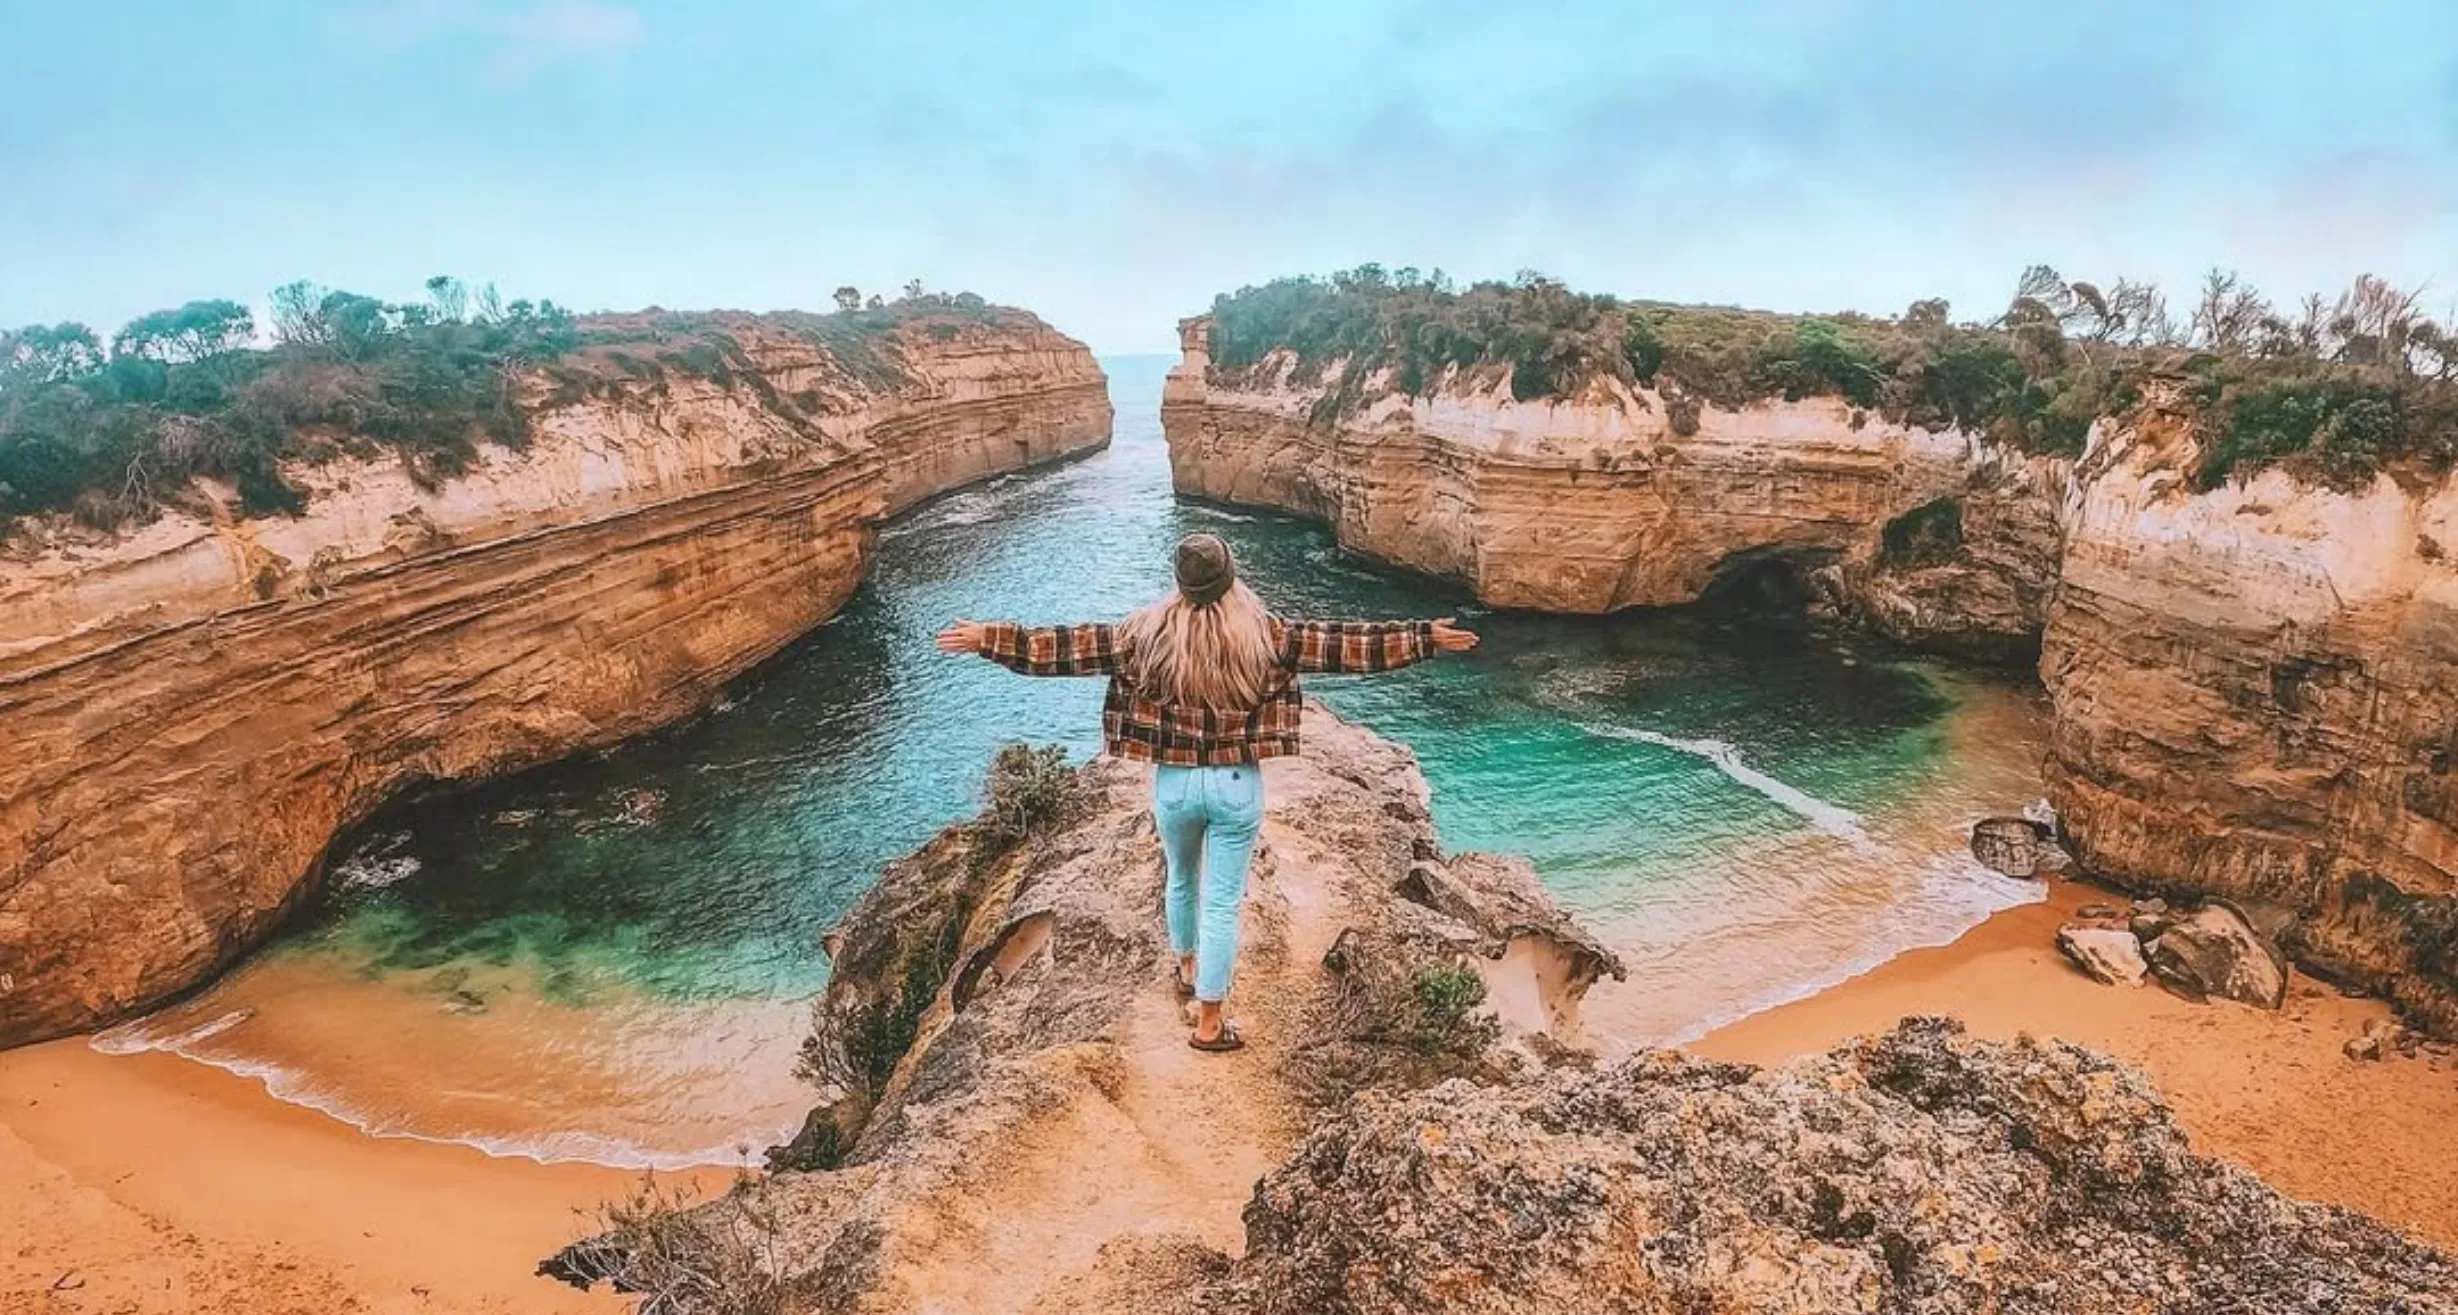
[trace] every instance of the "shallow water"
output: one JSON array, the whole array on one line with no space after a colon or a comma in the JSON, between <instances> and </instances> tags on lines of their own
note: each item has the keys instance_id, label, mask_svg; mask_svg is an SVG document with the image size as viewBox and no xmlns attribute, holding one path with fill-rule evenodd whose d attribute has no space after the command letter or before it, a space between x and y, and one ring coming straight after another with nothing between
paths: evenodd
<instances>
[{"instance_id":1,"label":"shallow water","mask_svg":"<svg viewBox=\"0 0 2458 1315\"><path fill-rule=\"evenodd\" d=\"M197 999L97 1039L105 1049L167 1048L262 1078L274 1092L386 1134L472 1142L495 1152L649 1166L729 1161L782 1137L810 1102L789 1071L809 998L827 979L817 939L888 861L968 811L991 748L1016 737L1097 749L1098 681L1034 681L931 650L930 634L952 616L1050 621L1113 617L1167 587L1167 546L1198 527L1226 536L1265 599L1287 615L1456 615L1486 636L1477 653L1382 677L1309 681L1339 711L1417 749L1447 846L1525 852L1557 895L1627 954L1632 978L1591 995L1590 1031L1610 1048L1674 1040L1844 978L1905 947L1940 942L2037 888L1987 875L1963 854L1969 820L2036 799L2044 719L2036 696L2008 682L1855 646L1674 611L1582 620L1484 611L1458 588L1377 568L1336 550L1325 532L1281 517L1174 502L1157 418L1162 357L1109 360L1119 431L1107 453L950 495L886 530L873 576L840 617L744 679L710 713L608 752L388 808L341 843L328 893L292 933Z\"/></svg>"}]
</instances>

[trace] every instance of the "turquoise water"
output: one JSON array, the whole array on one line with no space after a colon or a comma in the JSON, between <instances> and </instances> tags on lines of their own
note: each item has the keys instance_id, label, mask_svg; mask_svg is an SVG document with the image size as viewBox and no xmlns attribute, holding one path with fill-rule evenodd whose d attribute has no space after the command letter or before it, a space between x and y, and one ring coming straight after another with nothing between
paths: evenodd
<instances>
[{"instance_id":1,"label":"turquoise water","mask_svg":"<svg viewBox=\"0 0 2458 1315\"><path fill-rule=\"evenodd\" d=\"M673 1090L709 1080L686 1151L721 1141L730 1115L718 1076L748 1066L782 1071L807 998L827 977L817 940L886 863L969 811L991 749L1017 738L1097 750L1098 681L1025 680L979 660L937 655L929 637L950 618L1111 619L1167 588L1168 545L1196 528L1223 534L1264 599L1287 616L1456 616L1485 637L1475 653L1380 677L1309 681L1339 712L1417 749L1447 846L1527 853L1559 896L1622 944L1642 973L1694 984L1696 1008L1623 1010L1631 1041L1662 1039L1847 973L1900 941L1903 909L1959 927L2013 897L1962 872L1919 876L1954 852L1961 822L1981 805L2020 806L2036 794L2036 718L2026 696L2002 683L1788 631L1674 611L1583 620L1487 611L1454 586L1378 568L1336 550L1326 531L1275 515L1174 502L1156 413L1164 358L1109 360L1118 419L1114 446L1092 458L954 493L884 531L873 575L840 616L738 683L710 713L604 753L389 808L342 841L327 897L258 965L134 1040L277 1073L293 1095L386 1130L528 1145L553 1128L635 1144L673 1120ZM326 1055L333 980L414 1022L424 1067ZM587 1055L604 1077L561 1110L552 1083L498 1094L505 1070L542 1045ZM766 1080L740 1122L750 1132L789 1120L800 1093ZM476 1097L442 1119L410 1089L422 1081ZM485 1117L490 1093L520 1109L493 1131L448 1126ZM682 1068L666 1062L679 1034L707 1053Z\"/></svg>"}]
</instances>

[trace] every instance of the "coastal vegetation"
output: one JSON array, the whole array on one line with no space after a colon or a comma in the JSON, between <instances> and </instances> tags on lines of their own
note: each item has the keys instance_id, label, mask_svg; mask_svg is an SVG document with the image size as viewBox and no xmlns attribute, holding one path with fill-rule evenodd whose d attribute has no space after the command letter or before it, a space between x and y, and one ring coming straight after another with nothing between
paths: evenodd
<instances>
[{"instance_id":1,"label":"coastal vegetation","mask_svg":"<svg viewBox=\"0 0 2458 1315\"><path fill-rule=\"evenodd\" d=\"M440 275L426 282L424 300L396 303L300 281L273 290L267 323L235 300L201 300L137 317L107 339L83 323L32 325L0 332L0 531L20 516L63 512L96 529L143 521L182 498L199 475L228 480L247 514L295 512L302 501L284 468L341 455L397 454L415 478L428 485L462 471L484 441L518 448L528 437L528 414L518 402L525 377L545 378L548 403L575 401L596 388L663 384L671 374L746 385L787 415L816 412L824 402L816 392L776 397L728 326L737 317L661 311L580 317L551 301L504 300L495 289ZM836 312L763 315L762 324L825 348L853 383L891 389L904 378L889 331L926 316L933 337L952 337L961 321L991 321L1003 312L973 294L926 294L917 281L893 301L841 288Z\"/></svg>"},{"instance_id":2,"label":"coastal vegetation","mask_svg":"<svg viewBox=\"0 0 2458 1315\"><path fill-rule=\"evenodd\" d=\"M2092 423L2139 407L2155 379L2180 383L2205 440L2194 478L2203 487L2279 462L2332 485L2357 482L2397 460L2445 470L2458 458L2458 334L2422 312L2419 295L2367 275L2333 301L2314 296L2283 312L2233 274L2213 271L2181 318L2156 285L2122 278L2104 288L2039 265L2024 271L2006 307L1982 320L1957 320L1944 299L1921 299L1896 316L1792 314L1625 299L1576 291L1539 273L1460 286L1442 274L1366 265L1323 278L1285 278L1218 297L1213 305L1212 358L1230 376L1281 368L1299 386L1326 386L1316 420L1331 421L1386 390L1420 396L1462 376L1505 378L1515 399L1567 398L1605 382L1657 390L1678 433L1695 432L1701 405L1735 410L1758 401L1826 396L1904 424L1971 431L2027 452L2079 455Z\"/></svg>"}]
</instances>

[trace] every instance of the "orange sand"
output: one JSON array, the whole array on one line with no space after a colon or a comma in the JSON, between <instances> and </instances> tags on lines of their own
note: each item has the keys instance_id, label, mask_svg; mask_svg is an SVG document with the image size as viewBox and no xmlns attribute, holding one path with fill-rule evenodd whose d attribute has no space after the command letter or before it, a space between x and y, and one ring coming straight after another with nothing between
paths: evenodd
<instances>
[{"instance_id":1,"label":"orange sand","mask_svg":"<svg viewBox=\"0 0 2458 1315\"><path fill-rule=\"evenodd\" d=\"M1767 1063L1822 1050L1849 1036L1884 1029L1906 1013L1950 1014L1982 1036L2008 1037L2025 1032L2079 1043L2140 1066L2166 1096L2198 1150L2246 1166L2289 1195L2351 1207L2446 1248L2458 1249L2458 1059L2427 1053L2363 1063L2343 1056L2341 1044L2388 1010L2376 1001L2349 999L2309 977L2295 977L2286 1007L2278 1014L2226 1003L2191 1004L2153 985L2123 989L2099 985L2069 965L2053 946L2054 930L2082 904L2125 900L2080 884L2058 883L2049 902L2001 912L1950 946L1906 954L1825 993L1736 1022L1690 1048L1713 1057Z\"/></svg>"},{"instance_id":2,"label":"orange sand","mask_svg":"<svg viewBox=\"0 0 2458 1315\"><path fill-rule=\"evenodd\" d=\"M247 1311L252 1315L421 1312L612 1312L630 1304L605 1292L587 1295L531 1274L538 1260L578 1235L599 1202L626 1197L640 1181L637 1172L494 1158L465 1147L373 1138L317 1112L275 1101L253 1082L167 1054L108 1056L73 1038L0 1054L0 1313ZM696 1178L705 1193L721 1191L732 1175L714 1170Z\"/></svg>"}]
</instances>

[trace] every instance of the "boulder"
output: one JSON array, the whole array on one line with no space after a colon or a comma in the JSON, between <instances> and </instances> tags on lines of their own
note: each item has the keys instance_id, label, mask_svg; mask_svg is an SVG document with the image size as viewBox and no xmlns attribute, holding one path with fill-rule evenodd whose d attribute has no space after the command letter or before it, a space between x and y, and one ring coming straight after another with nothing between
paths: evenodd
<instances>
[{"instance_id":1,"label":"boulder","mask_svg":"<svg viewBox=\"0 0 2458 1315\"><path fill-rule=\"evenodd\" d=\"M2045 828L2026 818L2014 816L1988 817L1974 824L1970 840L1971 851L1975 859L1991 869L2008 876L2029 877L2036 875L2045 867L2044 856L2051 847Z\"/></svg>"},{"instance_id":2,"label":"boulder","mask_svg":"<svg viewBox=\"0 0 2458 1315\"><path fill-rule=\"evenodd\" d=\"M2414 1050L2413 1040L2406 1030L2391 1020L2377 1018L2367 1022L2360 1034L2344 1043L2343 1051L2349 1058L2362 1061L2377 1061L2383 1058L2385 1049L2396 1048L2400 1053L2411 1055Z\"/></svg>"},{"instance_id":3,"label":"boulder","mask_svg":"<svg viewBox=\"0 0 2458 1315\"><path fill-rule=\"evenodd\" d=\"M2153 975L2179 993L2196 1000L2215 996L2271 1009L2282 1006L2289 974L2282 952L2256 929L2252 921L2228 902L2215 901L2173 920L2148 943L2147 959Z\"/></svg>"},{"instance_id":4,"label":"boulder","mask_svg":"<svg viewBox=\"0 0 2458 1315\"><path fill-rule=\"evenodd\" d=\"M2056 940L2057 947L2086 974L2105 984L2141 986L2149 969L2138 941L2130 931L2120 928L2068 924L2059 930Z\"/></svg>"}]
</instances>

